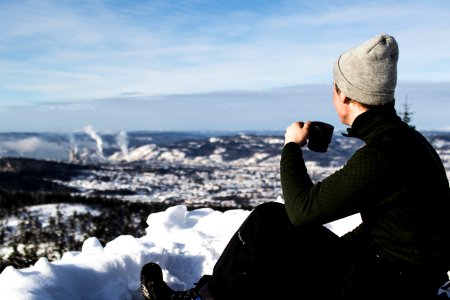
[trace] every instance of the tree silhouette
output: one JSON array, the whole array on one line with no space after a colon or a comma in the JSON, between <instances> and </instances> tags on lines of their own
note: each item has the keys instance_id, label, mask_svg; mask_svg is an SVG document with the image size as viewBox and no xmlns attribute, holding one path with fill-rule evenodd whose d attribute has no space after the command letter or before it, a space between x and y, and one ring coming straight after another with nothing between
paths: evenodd
<instances>
[{"instance_id":1,"label":"tree silhouette","mask_svg":"<svg viewBox=\"0 0 450 300\"><path fill-rule=\"evenodd\" d=\"M415 129L415 126L411 124L411 120L412 120L411 116L413 113L410 109L410 104L408 103L408 99L406 94L405 97L405 101L403 104L403 111L399 114L401 114L402 121L409 125L412 129Z\"/></svg>"}]
</instances>

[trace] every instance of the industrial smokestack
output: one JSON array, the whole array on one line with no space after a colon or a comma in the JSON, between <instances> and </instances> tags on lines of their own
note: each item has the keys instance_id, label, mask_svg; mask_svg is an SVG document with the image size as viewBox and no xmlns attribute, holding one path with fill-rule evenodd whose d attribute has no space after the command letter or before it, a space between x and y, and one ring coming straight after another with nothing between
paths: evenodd
<instances>
[{"instance_id":1,"label":"industrial smokestack","mask_svg":"<svg viewBox=\"0 0 450 300\"><path fill-rule=\"evenodd\" d=\"M74 135L71 132L69 135L69 162L72 163L78 163L79 161L78 151L78 147L76 143Z\"/></svg>"}]
</instances>

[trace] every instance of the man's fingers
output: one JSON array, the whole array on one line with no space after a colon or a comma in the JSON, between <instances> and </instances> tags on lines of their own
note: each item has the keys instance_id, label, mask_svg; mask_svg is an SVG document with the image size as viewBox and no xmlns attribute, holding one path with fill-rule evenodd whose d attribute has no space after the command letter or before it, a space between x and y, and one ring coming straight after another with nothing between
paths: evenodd
<instances>
[{"instance_id":1,"label":"man's fingers","mask_svg":"<svg viewBox=\"0 0 450 300\"><path fill-rule=\"evenodd\" d=\"M311 125L311 121L307 121L304 125L305 128L308 129L309 129L309 128Z\"/></svg>"}]
</instances>

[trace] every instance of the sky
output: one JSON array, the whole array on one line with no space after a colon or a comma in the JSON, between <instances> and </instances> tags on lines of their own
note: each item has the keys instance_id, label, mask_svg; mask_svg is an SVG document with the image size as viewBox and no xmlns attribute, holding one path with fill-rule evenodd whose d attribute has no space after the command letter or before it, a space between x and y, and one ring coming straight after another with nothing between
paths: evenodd
<instances>
[{"instance_id":1,"label":"sky","mask_svg":"<svg viewBox=\"0 0 450 300\"><path fill-rule=\"evenodd\" d=\"M17 131L81 131L86 125L101 130L282 130L295 120L318 119L339 125L331 101L332 67L339 54L381 33L391 34L398 40L400 51L398 74L399 81L396 96L399 107L407 100L413 112L412 120L420 130L450 130L450 0L414 1L376 1L236 0L132 1L98 0L87 1L51 0L22 0L12 1L0 0L0 132Z\"/></svg>"},{"instance_id":2,"label":"sky","mask_svg":"<svg viewBox=\"0 0 450 300\"><path fill-rule=\"evenodd\" d=\"M60 260L50 262L45 258L41 258L31 268L15 269L9 265L0 275L0 294L3 299L40 300L40 299L53 300L65 299L70 300L86 299L107 300L143 300L139 286L140 271L143 265L149 262L156 262L162 267L164 279L173 290L183 290L191 288L203 274L211 274L215 263L231 237L251 211L239 209L233 209L222 212L207 208L200 208L189 212L184 205L175 205L162 212L150 214L147 220L146 236L138 237L121 235L103 246L96 237L90 237L84 241L81 251L66 252ZM336 234L340 236L356 227L361 221L360 215L356 214L324 225ZM56 214L56 206L45 205L38 208L51 213ZM450 298L450 289L445 292ZM280 197L276 201L282 201Z\"/></svg>"}]
</instances>

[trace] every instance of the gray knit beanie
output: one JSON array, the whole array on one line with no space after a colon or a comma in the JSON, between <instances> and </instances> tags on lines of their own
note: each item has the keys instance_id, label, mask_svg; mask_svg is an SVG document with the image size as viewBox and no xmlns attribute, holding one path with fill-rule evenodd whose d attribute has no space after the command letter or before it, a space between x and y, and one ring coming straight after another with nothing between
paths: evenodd
<instances>
[{"instance_id":1,"label":"gray knit beanie","mask_svg":"<svg viewBox=\"0 0 450 300\"><path fill-rule=\"evenodd\" d=\"M399 54L397 42L392 36L384 34L380 34L357 47L349 50L342 54L335 63L333 71L335 83L345 96L364 104L371 105L383 105L394 101L394 93L397 81L397 63Z\"/></svg>"}]
</instances>

